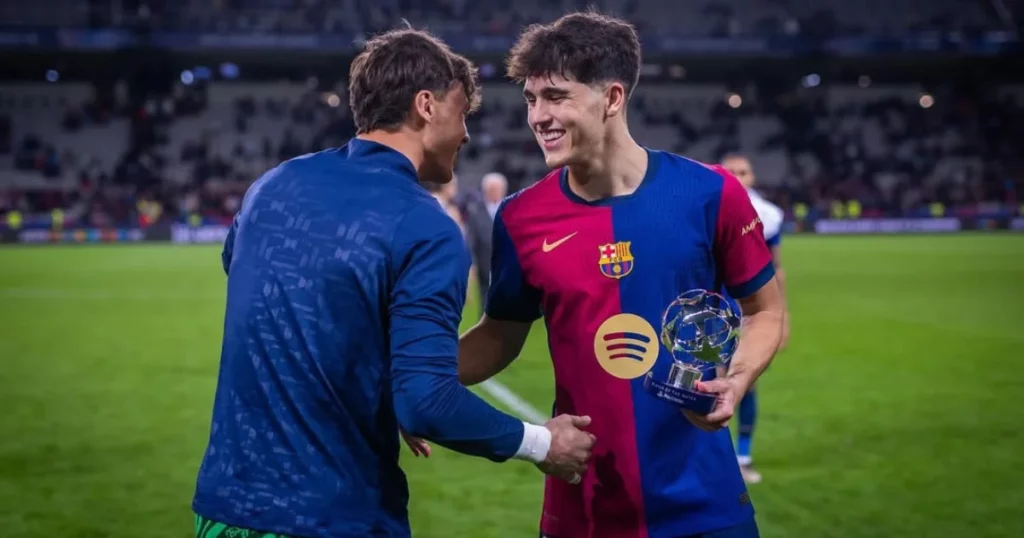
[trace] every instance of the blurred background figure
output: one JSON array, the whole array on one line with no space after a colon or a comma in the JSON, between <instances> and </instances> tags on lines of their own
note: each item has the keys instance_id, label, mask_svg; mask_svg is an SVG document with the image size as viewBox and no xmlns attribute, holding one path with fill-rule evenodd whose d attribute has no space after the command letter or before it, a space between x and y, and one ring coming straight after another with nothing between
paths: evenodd
<instances>
[{"instance_id":1,"label":"blurred background figure","mask_svg":"<svg viewBox=\"0 0 1024 538\"><path fill-rule=\"evenodd\" d=\"M449 215L459 226L465 237L466 231L463 215L456 202L459 191L458 178L456 175L450 182L444 184L440 184L429 182L424 183L425 188L434 196Z\"/></svg>"},{"instance_id":2,"label":"blurred background figure","mask_svg":"<svg viewBox=\"0 0 1024 538\"><path fill-rule=\"evenodd\" d=\"M497 172L491 172L482 177L480 189L480 196L474 196L469 199L466 211L466 225L467 239L475 264L475 278L481 305L485 302L489 288L492 247L492 232L495 216L498 208L502 201L508 193L508 182L505 176Z\"/></svg>"},{"instance_id":3,"label":"blurred background figure","mask_svg":"<svg viewBox=\"0 0 1024 538\"><path fill-rule=\"evenodd\" d=\"M729 154L722 159L722 166L736 177L745 188L762 224L762 229L767 244L770 249L776 273L776 280L784 294L785 286L785 275L781 262L782 227L784 215L782 210L759 195L755 189L756 177L749 159L740 154ZM738 461L744 481L749 484L761 483L762 474L753 467L752 445L758 415L756 383L749 388L737 408L735 427L737 431L736 450ZM790 322L787 314L783 327L783 331L779 350L784 349L789 338Z\"/></svg>"}]
</instances>

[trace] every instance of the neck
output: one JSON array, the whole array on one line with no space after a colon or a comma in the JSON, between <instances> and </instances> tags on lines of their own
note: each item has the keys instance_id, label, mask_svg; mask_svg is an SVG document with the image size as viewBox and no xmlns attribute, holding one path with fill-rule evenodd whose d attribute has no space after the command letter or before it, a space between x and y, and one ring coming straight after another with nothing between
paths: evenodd
<instances>
[{"instance_id":1,"label":"neck","mask_svg":"<svg viewBox=\"0 0 1024 538\"><path fill-rule=\"evenodd\" d=\"M393 131L379 130L372 131L355 136L358 139L375 142L389 147L405 156L411 162L419 178L421 168L425 159L423 144L407 129L403 127Z\"/></svg>"},{"instance_id":2,"label":"neck","mask_svg":"<svg viewBox=\"0 0 1024 538\"><path fill-rule=\"evenodd\" d=\"M593 157L586 161L569 165L569 187L584 200L592 201L612 197L632 194L640 186L646 173L648 162L647 151L633 140L624 124L612 131L604 141L603 146L595 151Z\"/></svg>"}]
</instances>

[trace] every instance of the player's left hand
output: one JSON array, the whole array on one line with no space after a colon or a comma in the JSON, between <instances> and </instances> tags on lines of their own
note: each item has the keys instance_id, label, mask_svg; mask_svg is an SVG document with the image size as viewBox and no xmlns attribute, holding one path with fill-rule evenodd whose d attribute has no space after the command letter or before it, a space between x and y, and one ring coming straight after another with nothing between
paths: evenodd
<instances>
[{"instance_id":1,"label":"player's left hand","mask_svg":"<svg viewBox=\"0 0 1024 538\"><path fill-rule=\"evenodd\" d=\"M428 442L423 439L406 434L403 430L400 429L400 433L405 443L416 457L422 456L429 457L431 453L431 448Z\"/></svg>"},{"instance_id":2,"label":"player's left hand","mask_svg":"<svg viewBox=\"0 0 1024 538\"><path fill-rule=\"evenodd\" d=\"M728 378L719 378L706 382L698 382L695 388L701 392L717 394L715 406L709 414L703 415L687 410L682 411L687 419L693 424L704 431L713 432L725 427L733 416L735 407L746 392L746 388L741 386L738 381Z\"/></svg>"}]
</instances>

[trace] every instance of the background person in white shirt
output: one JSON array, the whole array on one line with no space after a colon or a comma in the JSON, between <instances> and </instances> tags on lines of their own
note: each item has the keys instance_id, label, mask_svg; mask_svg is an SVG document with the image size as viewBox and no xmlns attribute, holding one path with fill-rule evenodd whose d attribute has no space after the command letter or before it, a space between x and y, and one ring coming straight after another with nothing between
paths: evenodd
<instances>
[{"instance_id":1,"label":"background person in white shirt","mask_svg":"<svg viewBox=\"0 0 1024 538\"><path fill-rule=\"evenodd\" d=\"M730 154L723 159L722 165L734 175L746 188L752 204L762 223L766 241L771 250L777 279L784 292L785 286L785 277L781 264L781 235L784 213L779 207L768 201L754 190L756 179L749 159L740 154ZM759 483L763 476L752 466L752 440L757 418L757 404L756 385L753 385L740 403L737 414L739 423L736 452L743 477L747 483ZM789 315L787 310L784 322L782 342L780 346L780 350L786 346L789 336Z\"/></svg>"},{"instance_id":2,"label":"background person in white shirt","mask_svg":"<svg viewBox=\"0 0 1024 538\"><path fill-rule=\"evenodd\" d=\"M479 294L481 311L489 289L492 246L492 232L495 215L499 206L508 193L508 183L505 176L496 172L485 174L481 181L481 196L473 198L468 205L465 226L467 239L474 262L477 286Z\"/></svg>"}]
</instances>

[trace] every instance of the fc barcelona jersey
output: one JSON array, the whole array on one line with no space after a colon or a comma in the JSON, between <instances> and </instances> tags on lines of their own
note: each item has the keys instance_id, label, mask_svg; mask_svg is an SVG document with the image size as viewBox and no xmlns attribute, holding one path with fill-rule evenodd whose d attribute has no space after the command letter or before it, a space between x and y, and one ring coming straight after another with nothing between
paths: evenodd
<instances>
[{"instance_id":1,"label":"fc barcelona jersey","mask_svg":"<svg viewBox=\"0 0 1024 538\"><path fill-rule=\"evenodd\" d=\"M640 186L631 194L588 203L569 189L566 168L554 171L537 184L506 199L495 220L492 282L485 311L490 318L528 322L544 316L555 373L555 412L592 416L590 430L597 438L592 461L580 485L547 478L541 527L544 536L608 538L673 538L732 526L750 519L754 511L739 471L728 429L709 434L691 425L677 407L651 396L643 387L643 377L652 371L663 380L673 360L659 340L662 311L680 294L691 289L726 290L734 297L750 296L775 275L760 221L744 188L722 168L648 149L648 168Z\"/></svg>"}]
</instances>

